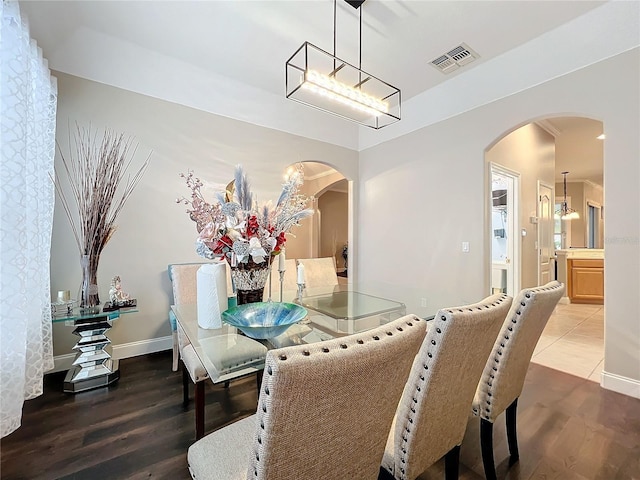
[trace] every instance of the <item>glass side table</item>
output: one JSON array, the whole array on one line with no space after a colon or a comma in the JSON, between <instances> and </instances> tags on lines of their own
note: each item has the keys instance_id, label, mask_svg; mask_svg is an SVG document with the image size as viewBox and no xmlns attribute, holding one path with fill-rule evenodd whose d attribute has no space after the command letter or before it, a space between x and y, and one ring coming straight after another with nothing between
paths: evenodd
<instances>
[{"instance_id":1,"label":"glass side table","mask_svg":"<svg viewBox=\"0 0 640 480\"><path fill-rule=\"evenodd\" d=\"M119 379L119 361L111 357L111 341L105 333L112 327L113 322L123 313L132 313L138 311L134 309L126 309L90 314L81 312L79 307L61 315L52 316L52 323L63 322L67 325L75 327L72 333L80 338L73 348L77 353L71 367L67 373L64 382L63 391L70 393L76 393L96 388L110 385Z\"/></svg>"}]
</instances>

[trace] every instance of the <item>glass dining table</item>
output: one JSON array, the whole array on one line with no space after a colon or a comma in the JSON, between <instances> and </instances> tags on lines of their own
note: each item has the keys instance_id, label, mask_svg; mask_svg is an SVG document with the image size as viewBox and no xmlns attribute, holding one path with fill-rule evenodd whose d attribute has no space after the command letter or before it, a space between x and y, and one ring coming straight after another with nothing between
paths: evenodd
<instances>
[{"instance_id":1,"label":"glass dining table","mask_svg":"<svg viewBox=\"0 0 640 480\"><path fill-rule=\"evenodd\" d=\"M297 292L283 292L283 301L298 304L307 309L308 316L277 337L260 341L268 349L279 348L297 344L312 343L364 331L399 318L407 313L404 303L367 294L353 290L344 285L337 285L333 287L321 287L304 291L302 298L297 298ZM179 323L195 350L197 355L214 383L224 382L237 377L253 373L264 365L233 368L229 365L239 365L243 363L241 358L243 350L241 343L235 336L245 336L234 327L223 323L220 329L204 329L198 326L197 304L184 304L171 307Z\"/></svg>"},{"instance_id":2,"label":"glass dining table","mask_svg":"<svg viewBox=\"0 0 640 480\"><path fill-rule=\"evenodd\" d=\"M283 291L282 301L299 304L307 309L308 316L297 324L292 325L282 335L265 340L252 340L233 327L224 323L220 329L205 329L198 326L197 304L172 305L171 309L194 349L196 354L209 375L211 381L215 384L223 383L233 379L257 373L260 377L264 364L264 354L260 357L258 353L262 344L262 351L299 344L318 342L367 330L396 319L406 314L406 308L403 303L363 293L355 290L346 285L305 289L301 298L294 292ZM204 418L204 402L196 402L196 418ZM203 431L203 425L196 425L196 431ZM280 295L276 293L275 297L279 300Z\"/></svg>"}]
</instances>

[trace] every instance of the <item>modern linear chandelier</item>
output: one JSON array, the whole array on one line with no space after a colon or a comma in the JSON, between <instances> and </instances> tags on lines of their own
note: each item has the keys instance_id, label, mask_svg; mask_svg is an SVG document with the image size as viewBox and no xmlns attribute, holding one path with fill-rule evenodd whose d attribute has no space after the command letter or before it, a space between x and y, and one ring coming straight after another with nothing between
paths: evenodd
<instances>
[{"instance_id":1,"label":"modern linear chandelier","mask_svg":"<svg viewBox=\"0 0 640 480\"><path fill-rule=\"evenodd\" d=\"M562 173L563 177L564 197L559 210L555 211L556 218L560 218L563 220L571 220L580 218L578 213L575 209L568 207L567 196L566 175L570 172L566 171Z\"/></svg>"},{"instance_id":2,"label":"modern linear chandelier","mask_svg":"<svg viewBox=\"0 0 640 480\"><path fill-rule=\"evenodd\" d=\"M286 97L299 102L375 129L384 127L400 120L401 110L401 94L400 90L361 69L362 53L362 1L347 1L350 5L359 10L359 57L358 68L336 56L336 0L334 0L333 47L333 55L308 42L304 42L286 63Z\"/></svg>"}]
</instances>

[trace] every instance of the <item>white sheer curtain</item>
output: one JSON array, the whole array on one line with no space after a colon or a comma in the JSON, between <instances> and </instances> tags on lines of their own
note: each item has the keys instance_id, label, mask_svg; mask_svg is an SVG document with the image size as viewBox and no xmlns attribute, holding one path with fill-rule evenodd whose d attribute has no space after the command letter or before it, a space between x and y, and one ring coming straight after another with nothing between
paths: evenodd
<instances>
[{"instance_id":1,"label":"white sheer curtain","mask_svg":"<svg viewBox=\"0 0 640 480\"><path fill-rule=\"evenodd\" d=\"M18 3L3 1L0 6L0 269L0 438L20 427L23 401L42 394L43 373L53 367L51 322L49 265L54 201L54 188L52 180L55 150L55 121L57 94L55 78L51 77L47 64L35 42L30 39L28 27L20 15Z\"/></svg>"}]
</instances>

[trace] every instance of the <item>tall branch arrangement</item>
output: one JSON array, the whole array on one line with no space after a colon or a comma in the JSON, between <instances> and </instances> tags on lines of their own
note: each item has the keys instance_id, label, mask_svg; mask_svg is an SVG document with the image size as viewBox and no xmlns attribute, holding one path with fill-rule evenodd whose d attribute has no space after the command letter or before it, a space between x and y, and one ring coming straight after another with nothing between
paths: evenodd
<instances>
[{"instance_id":1,"label":"tall branch arrangement","mask_svg":"<svg viewBox=\"0 0 640 480\"><path fill-rule=\"evenodd\" d=\"M77 125L74 133L69 132L69 155L65 157L58 143L58 147L69 186L69 194L63 188L58 172L56 172L55 187L71 226L80 254L87 255L97 263L100 254L116 229L115 221L133 191L141 179L150 161L151 153L132 176L129 172L131 161L137 152L137 144L133 146L133 138L108 130L100 137L89 128L83 128Z\"/></svg>"}]
</instances>

